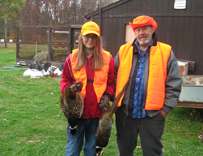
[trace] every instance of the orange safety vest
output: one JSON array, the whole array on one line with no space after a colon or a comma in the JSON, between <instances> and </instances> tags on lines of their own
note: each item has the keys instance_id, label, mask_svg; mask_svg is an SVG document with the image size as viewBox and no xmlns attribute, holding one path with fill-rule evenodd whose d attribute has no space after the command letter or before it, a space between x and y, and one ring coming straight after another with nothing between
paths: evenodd
<instances>
[{"instance_id":1,"label":"orange safety vest","mask_svg":"<svg viewBox=\"0 0 203 156\"><path fill-rule=\"evenodd\" d=\"M108 74L109 68L109 64L111 56L112 55L108 52L103 50L103 53L102 51L104 65L102 66L100 70L95 70L94 73L94 79L93 84L94 90L96 94L97 98L97 100L98 104L102 96L105 91L107 86ZM78 49L76 49L72 51L71 60L72 71L76 82L82 82L83 86L81 92L81 93L84 99L86 95L86 94L87 75L86 74L86 67L84 64L81 69L76 71L77 70L74 70L77 64L78 58L76 57L78 52Z\"/></svg>"},{"instance_id":2,"label":"orange safety vest","mask_svg":"<svg viewBox=\"0 0 203 156\"><path fill-rule=\"evenodd\" d=\"M145 108L147 110L159 110L163 107L165 98L165 82L167 74L167 65L171 50L171 46L168 45L160 42L159 43L158 41L156 46L151 46L150 50L149 61L149 73L147 89ZM118 95L129 78L131 72L133 56L133 49L132 42L126 44L122 46L121 47L119 51L119 65L117 77L116 88L116 96ZM117 105L119 107L121 106L121 102L123 98L124 94L123 94Z\"/></svg>"}]
</instances>

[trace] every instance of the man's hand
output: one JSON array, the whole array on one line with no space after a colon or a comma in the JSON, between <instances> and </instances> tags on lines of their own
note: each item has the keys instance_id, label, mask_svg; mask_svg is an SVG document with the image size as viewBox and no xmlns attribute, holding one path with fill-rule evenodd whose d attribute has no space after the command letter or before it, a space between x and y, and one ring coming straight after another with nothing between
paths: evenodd
<instances>
[{"instance_id":1,"label":"man's hand","mask_svg":"<svg viewBox=\"0 0 203 156\"><path fill-rule=\"evenodd\" d=\"M166 118L166 117L168 113L167 113L163 110L161 110L161 112L164 118Z\"/></svg>"},{"instance_id":2,"label":"man's hand","mask_svg":"<svg viewBox=\"0 0 203 156\"><path fill-rule=\"evenodd\" d=\"M100 100L99 104L100 108L103 112L108 110L110 107L109 103L110 99L108 95L103 95L101 99Z\"/></svg>"}]
</instances>

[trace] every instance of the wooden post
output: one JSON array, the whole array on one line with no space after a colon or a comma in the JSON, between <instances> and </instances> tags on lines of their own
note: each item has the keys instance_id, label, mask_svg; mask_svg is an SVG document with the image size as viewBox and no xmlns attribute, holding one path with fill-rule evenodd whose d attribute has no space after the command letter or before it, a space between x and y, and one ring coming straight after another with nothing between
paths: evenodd
<instances>
[{"instance_id":1,"label":"wooden post","mask_svg":"<svg viewBox=\"0 0 203 156\"><path fill-rule=\"evenodd\" d=\"M52 28L50 27L48 27L48 60L51 61L51 42Z\"/></svg>"},{"instance_id":2,"label":"wooden post","mask_svg":"<svg viewBox=\"0 0 203 156\"><path fill-rule=\"evenodd\" d=\"M201 141L203 144L203 122L202 125L202 132Z\"/></svg>"},{"instance_id":3,"label":"wooden post","mask_svg":"<svg viewBox=\"0 0 203 156\"><path fill-rule=\"evenodd\" d=\"M69 41L68 46L69 50L69 54L73 52L72 51L74 47L74 40L75 30L78 29L80 30L82 27L82 25L70 25L69 28Z\"/></svg>"},{"instance_id":4,"label":"wooden post","mask_svg":"<svg viewBox=\"0 0 203 156\"><path fill-rule=\"evenodd\" d=\"M17 62L18 57L19 59L19 48L20 50L19 45L19 27L16 27L16 64Z\"/></svg>"},{"instance_id":5,"label":"wooden post","mask_svg":"<svg viewBox=\"0 0 203 156\"><path fill-rule=\"evenodd\" d=\"M101 0L99 0L99 25L101 29Z\"/></svg>"},{"instance_id":6,"label":"wooden post","mask_svg":"<svg viewBox=\"0 0 203 156\"><path fill-rule=\"evenodd\" d=\"M72 28L70 24L69 29L69 41L68 45L69 43L68 49L68 53L71 54L72 52Z\"/></svg>"}]
</instances>

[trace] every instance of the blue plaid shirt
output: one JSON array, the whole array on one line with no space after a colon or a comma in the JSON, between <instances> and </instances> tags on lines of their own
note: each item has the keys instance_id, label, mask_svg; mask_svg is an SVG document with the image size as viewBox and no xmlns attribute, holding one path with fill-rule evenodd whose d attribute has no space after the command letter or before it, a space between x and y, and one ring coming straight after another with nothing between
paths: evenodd
<instances>
[{"instance_id":1,"label":"blue plaid shirt","mask_svg":"<svg viewBox=\"0 0 203 156\"><path fill-rule=\"evenodd\" d=\"M132 117L135 118L143 118L148 116L148 112L144 109L145 105L144 94L144 73L145 63L146 53L149 49L153 43L153 39L151 43L148 47L146 51L143 51L138 48L138 43L136 40L135 45L137 47L139 54L139 63L138 68L136 72L134 92L134 99L133 106Z\"/></svg>"}]
</instances>

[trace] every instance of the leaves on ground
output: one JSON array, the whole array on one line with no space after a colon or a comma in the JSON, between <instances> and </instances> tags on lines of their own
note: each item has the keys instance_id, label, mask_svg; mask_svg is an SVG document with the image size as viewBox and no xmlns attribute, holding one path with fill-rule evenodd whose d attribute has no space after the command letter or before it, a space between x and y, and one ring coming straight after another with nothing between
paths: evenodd
<instances>
[{"instance_id":1,"label":"leaves on ground","mask_svg":"<svg viewBox=\"0 0 203 156\"><path fill-rule=\"evenodd\" d=\"M30 143L41 142L41 140L36 141L30 140L27 142Z\"/></svg>"},{"instance_id":2,"label":"leaves on ground","mask_svg":"<svg viewBox=\"0 0 203 156\"><path fill-rule=\"evenodd\" d=\"M198 136L199 139L203 138L202 137L202 134Z\"/></svg>"}]
</instances>

